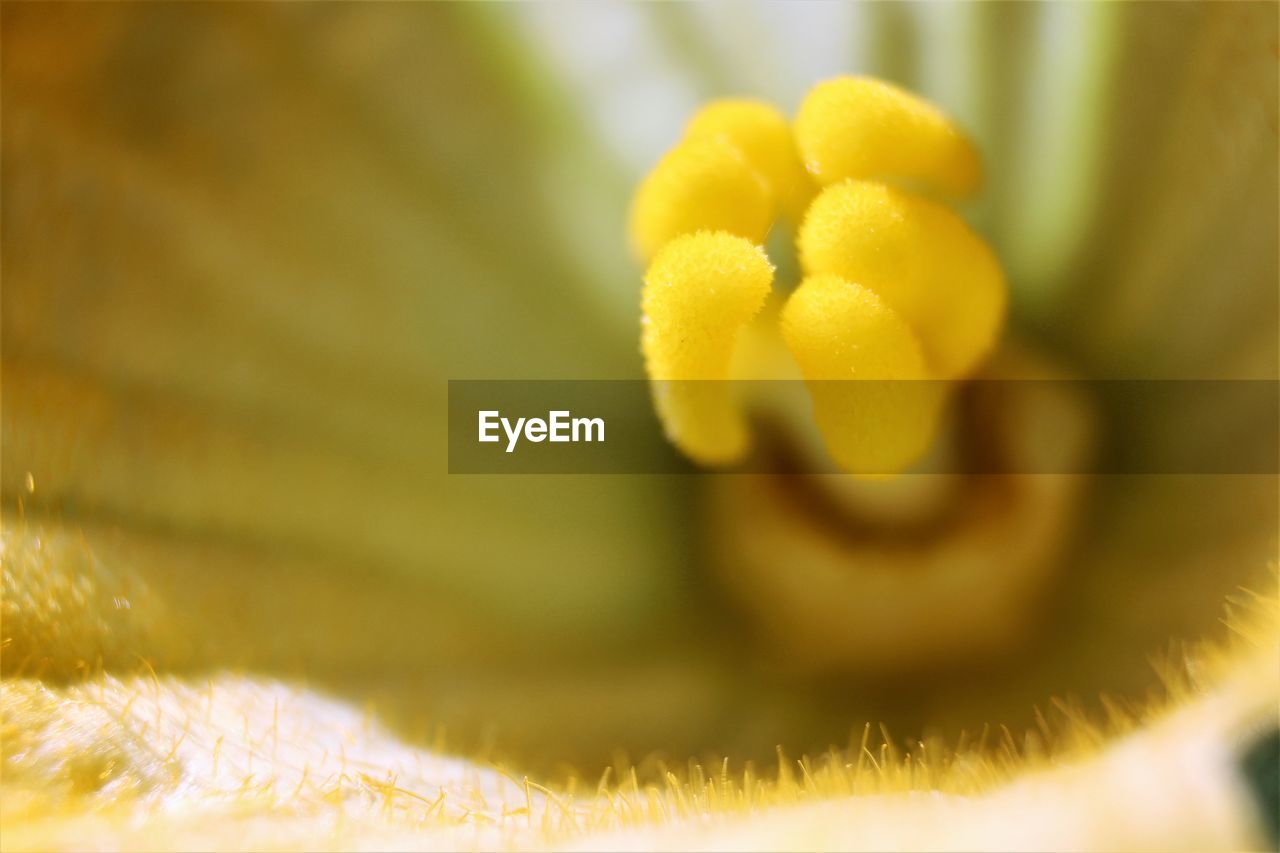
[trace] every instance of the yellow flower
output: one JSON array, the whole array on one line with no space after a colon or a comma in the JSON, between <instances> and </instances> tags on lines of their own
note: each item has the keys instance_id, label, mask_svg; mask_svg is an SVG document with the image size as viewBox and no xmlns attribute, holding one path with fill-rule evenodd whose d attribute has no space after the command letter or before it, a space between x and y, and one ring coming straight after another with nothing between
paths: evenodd
<instances>
[{"instance_id":1,"label":"yellow flower","mask_svg":"<svg viewBox=\"0 0 1280 853\"><path fill-rule=\"evenodd\" d=\"M1272 438L1270 408L1223 404L1190 431L1186 411L1123 423L1124 383L1093 382L1090 398L981 395L989 379L1045 378L1277 380L1276 16L1266 4L580 4L111 4L6 4L0 82L4 158L0 362L0 845L7 849L110 847L790 847L1243 848L1265 844L1268 742L1276 698L1276 475L953 476L974 427L1014 470L1055 436L1060 459L1151 457ZM447 379L645 379L647 357L668 431L696 459L725 464L742 451L754 473L696 476L458 476L447 473ZM916 414L896 400L860 429L886 444L845 443L852 412L826 378L863 365L862 343L875 343L874 373L949 383L962 402ZM685 376L762 377L763 396L742 401L683 386ZM644 353L635 345L638 285L626 235L648 269ZM972 300L937 288L937 270L954 265L979 291ZM851 469L909 469L892 480L831 474L831 459ZM877 264L896 253L913 264L910 275ZM708 333L687 348L679 330Z\"/></svg>"}]
</instances>

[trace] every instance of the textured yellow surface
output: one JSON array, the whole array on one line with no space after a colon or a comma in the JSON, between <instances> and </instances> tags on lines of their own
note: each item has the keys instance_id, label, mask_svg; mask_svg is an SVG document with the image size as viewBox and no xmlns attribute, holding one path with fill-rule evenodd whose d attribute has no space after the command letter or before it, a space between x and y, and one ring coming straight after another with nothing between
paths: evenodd
<instances>
[{"instance_id":1,"label":"textured yellow surface","mask_svg":"<svg viewBox=\"0 0 1280 853\"><path fill-rule=\"evenodd\" d=\"M743 237L754 243L762 243L774 218L776 206L770 185L735 146L718 136L691 139L678 145L661 160L637 190L632 209L630 229L632 245L641 257L650 258L667 242L676 237L701 230L724 231Z\"/></svg>"},{"instance_id":2,"label":"textured yellow surface","mask_svg":"<svg viewBox=\"0 0 1280 853\"><path fill-rule=\"evenodd\" d=\"M811 204L797 238L802 267L807 275L834 274L872 290L902 315L919 336L932 375L948 379L966 376L992 347L1004 318L1006 287L1000 267L990 248L951 210L926 198L876 182L849 181L826 188Z\"/></svg>"},{"instance_id":3,"label":"textured yellow surface","mask_svg":"<svg viewBox=\"0 0 1280 853\"><path fill-rule=\"evenodd\" d=\"M943 113L928 102L889 83L865 77L842 77L822 82L813 88L802 102L795 123L796 140L805 168L824 186L848 179L870 179L904 181L960 198L976 191L982 179L981 160L971 143Z\"/></svg>"},{"instance_id":4,"label":"textured yellow surface","mask_svg":"<svg viewBox=\"0 0 1280 853\"><path fill-rule=\"evenodd\" d=\"M799 160L789 121L776 108L766 102L748 99L723 99L710 102L694 114L685 130L686 139L723 138L735 146L768 182L774 197L788 216L799 219L816 189Z\"/></svg>"},{"instance_id":5,"label":"textured yellow surface","mask_svg":"<svg viewBox=\"0 0 1280 853\"><path fill-rule=\"evenodd\" d=\"M804 276L782 315L786 342L809 385L816 419L834 461L849 474L891 476L906 470L929 450L945 390L940 384L903 385L914 380L956 380L970 375L994 346L1005 315L1006 285L996 256L959 216L938 202L869 177L917 187L938 184L959 194L975 190L980 176L973 148L935 108L893 86L871 79L840 78L817 84L805 99L793 130L778 110L756 100L714 100L692 116L684 137L640 184L633 203L632 236L638 255L647 259L668 239L697 228L718 228L760 244L769 225L747 188L755 184L741 171L744 163L765 182L773 214L779 206L800 224L796 239ZM728 310L701 295L708 288L692 271L698 256L680 250L681 276L658 269L665 290L655 290L653 265L646 277L643 345L657 409L669 436L693 461L715 464L739 460L747 445L746 425L726 387L672 388L664 380L695 377L692 365L705 360L696 378L721 381L778 375L777 368L757 363L753 376L729 373L736 335L724 334L725 323L736 331L753 315ZM698 281L697 308L681 307L679 322L655 322L653 305L679 304L671 293ZM719 255L706 256L715 292L731 292ZM806 168L827 187L818 194L796 158L797 143L806 157ZM704 338L716 341L716 348L703 354Z\"/></svg>"},{"instance_id":6,"label":"textured yellow surface","mask_svg":"<svg viewBox=\"0 0 1280 853\"><path fill-rule=\"evenodd\" d=\"M1274 721L1280 693L1279 601L1273 590L1264 595L1241 593L1229 609L1230 636L1168 659L1164 693L1138 708L1112 704L1107 718L1090 717L1065 701L1048 708L1038 729L1018 737L1004 729L951 744L930 739L903 745L868 726L850 749L807 757L780 757L777 769L745 770L710 761L656 776L621 764L600 779L541 779L449 755L444 745L415 745L387 729L377 717L299 680L225 673L156 674L143 663L111 674L91 667L79 678L36 677L10 671L0 685L0 765L4 796L0 803L0 847L7 849L526 849L569 846L582 849L1249 849L1261 845L1261 824L1235 770L1238 750ZM38 597L53 611L70 596L27 575L8 575L6 596ZM65 560L65 554L43 552L40 541L6 536L4 558ZM96 644L94 623L76 617L67 622L82 651ZM24 630L5 622L6 642L25 642Z\"/></svg>"},{"instance_id":7,"label":"textured yellow surface","mask_svg":"<svg viewBox=\"0 0 1280 853\"><path fill-rule=\"evenodd\" d=\"M857 474L893 474L923 455L932 437L943 390L939 383L927 381L928 374L918 341L904 320L873 291L832 274L807 277L790 297L782 313L782 336L809 384L815 418L833 458L846 471Z\"/></svg>"},{"instance_id":8,"label":"textured yellow surface","mask_svg":"<svg viewBox=\"0 0 1280 853\"><path fill-rule=\"evenodd\" d=\"M729 368L738 333L764 305L772 282L773 268L763 251L748 241L724 232L702 232L678 238L665 245L648 269L643 290L642 346L648 372L653 381L655 403L670 438L692 458L710 464L735 460L745 451L748 439L745 420L731 396Z\"/></svg>"}]
</instances>

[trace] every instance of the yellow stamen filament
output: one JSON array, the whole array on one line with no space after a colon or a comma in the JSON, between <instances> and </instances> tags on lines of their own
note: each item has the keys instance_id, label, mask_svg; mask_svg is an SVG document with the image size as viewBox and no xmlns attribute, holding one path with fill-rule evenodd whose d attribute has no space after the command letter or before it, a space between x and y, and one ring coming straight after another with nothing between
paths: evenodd
<instances>
[{"instance_id":1,"label":"yellow stamen filament","mask_svg":"<svg viewBox=\"0 0 1280 853\"><path fill-rule=\"evenodd\" d=\"M981 181L981 160L971 143L945 115L934 106L888 83L868 78L840 77L816 85L803 101L794 126L797 145L806 168L820 184L829 185L847 179L876 179L924 186L954 197L965 197L976 190Z\"/></svg>"},{"instance_id":2,"label":"yellow stamen filament","mask_svg":"<svg viewBox=\"0 0 1280 853\"><path fill-rule=\"evenodd\" d=\"M994 344L1005 310L1005 284L999 264L986 244L951 210L925 198L878 183L853 180L826 188L810 207L797 239L805 275L834 274L873 290L895 309L918 335L929 366L939 378L952 379L967 375Z\"/></svg>"},{"instance_id":3,"label":"yellow stamen filament","mask_svg":"<svg viewBox=\"0 0 1280 853\"><path fill-rule=\"evenodd\" d=\"M831 274L806 278L790 298L782 313L782 335L810 388L815 419L833 459L850 474L890 475L898 472L923 455L931 440L941 398L939 383L926 381L927 371L917 338L907 324L886 302L869 289Z\"/></svg>"},{"instance_id":4,"label":"yellow stamen filament","mask_svg":"<svg viewBox=\"0 0 1280 853\"><path fill-rule=\"evenodd\" d=\"M817 190L801 164L788 120L777 109L762 101L747 99L723 99L709 103L695 114L686 128L686 140L723 139L735 147L768 183L775 199L788 216L797 221Z\"/></svg>"},{"instance_id":5,"label":"yellow stamen filament","mask_svg":"<svg viewBox=\"0 0 1280 853\"><path fill-rule=\"evenodd\" d=\"M633 248L641 258L650 259L668 242L677 237L702 230L728 232L758 244L763 242L775 216L776 207L770 185L735 146L721 137L692 139L682 143L664 157L639 187L632 207L630 227Z\"/></svg>"},{"instance_id":6,"label":"yellow stamen filament","mask_svg":"<svg viewBox=\"0 0 1280 853\"><path fill-rule=\"evenodd\" d=\"M738 459L749 445L745 418L733 398L727 381L735 343L741 329L762 309L772 284L773 268L763 250L746 239L723 232L701 232L672 240L659 251L646 273L643 294L642 346L648 374L653 381L655 405L669 438L691 458L703 464L722 464Z\"/></svg>"}]
</instances>

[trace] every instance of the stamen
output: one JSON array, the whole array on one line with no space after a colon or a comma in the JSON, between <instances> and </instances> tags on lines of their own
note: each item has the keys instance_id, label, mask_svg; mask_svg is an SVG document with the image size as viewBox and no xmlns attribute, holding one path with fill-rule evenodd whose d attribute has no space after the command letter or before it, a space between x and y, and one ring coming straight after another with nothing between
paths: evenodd
<instances>
[{"instance_id":1,"label":"stamen","mask_svg":"<svg viewBox=\"0 0 1280 853\"><path fill-rule=\"evenodd\" d=\"M927 379L927 370L918 340L901 316L872 290L834 275L821 275L805 279L792 295L782 313L782 335L809 385L816 422L832 457L847 472L865 475L890 475L900 472L924 454L931 440L942 396L939 383L911 381Z\"/></svg>"},{"instance_id":2,"label":"stamen","mask_svg":"<svg viewBox=\"0 0 1280 853\"><path fill-rule=\"evenodd\" d=\"M668 153L639 187L632 210L631 237L638 254L654 261L646 277L644 351L659 413L669 437L695 461L716 464L734 461L745 452L748 437L743 415L722 380L771 376L778 371L731 376L731 358L739 330L759 311L771 285L772 265L759 247L780 210L801 223L797 237L804 281L781 316L785 341L809 387L817 423L832 456L849 473L889 476L922 457L932 440L943 396L941 383L898 380L951 380L966 377L994 345L1005 310L1005 281L993 253L952 210L911 191L866 178L886 179L961 194L975 190L981 170L973 147L937 109L888 84L862 78L841 78L820 84L807 96L793 130L779 111L757 100L730 99L711 102L690 120L684 140ZM679 380L721 380L702 387ZM847 380L875 380L858 387Z\"/></svg>"},{"instance_id":3,"label":"stamen","mask_svg":"<svg viewBox=\"0 0 1280 853\"><path fill-rule=\"evenodd\" d=\"M934 106L888 83L868 78L840 77L816 85L803 100L794 126L797 144L806 169L820 184L829 185L847 179L877 179L914 185L921 184L953 197L965 197L976 190L982 178L980 157L970 142L945 115Z\"/></svg>"},{"instance_id":4,"label":"stamen","mask_svg":"<svg viewBox=\"0 0 1280 853\"><path fill-rule=\"evenodd\" d=\"M722 138L734 146L769 184L774 197L784 212L794 221L798 221L817 189L801 164L788 120L777 109L762 101L747 99L723 99L709 103L695 114L686 128L686 140Z\"/></svg>"},{"instance_id":5,"label":"stamen","mask_svg":"<svg viewBox=\"0 0 1280 853\"><path fill-rule=\"evenodd\" d=\"M939 378L952 379L967 375L994 344L1005 310L1005 284L999 264L986 244L950 209L925 198L878 183L851 180L825 189L812 203L798 235L801 264L806 275L833 274L874 291L894 309L918 335L929 368Z\"/></svg>"},{"instance_id":6,"label":"stamen","mask_svg":"<svg viewBox=\"0 0 1280 853\"><path fill-rule=\"evenodd\" d=\"M643 292L642 347L649 377L653 381L655 405L668 437L689 457L702 464L721 464L737 460L749 446L745 417L733 399L727 381L734 346L740 330L759 312L769 294L774 270L763 250L746 239L723 232L701 232L673 239L658 252L646 274Z\"/></svg>"},{"instance_id":7,"label":"stamen","mask_svg":"<svg viewBox=\"0 0 1280 853\"><path fill-rule=\"evenodd\" d=\"M757 244L762 243L777 212L770 185L738 149L722 137L691 139L680 144L664 157L639 187L632 207L630 227L632 246L642 259L651 259L664 244L679 236L702 230L727 232Z\"/></svg>"}]
</instances>

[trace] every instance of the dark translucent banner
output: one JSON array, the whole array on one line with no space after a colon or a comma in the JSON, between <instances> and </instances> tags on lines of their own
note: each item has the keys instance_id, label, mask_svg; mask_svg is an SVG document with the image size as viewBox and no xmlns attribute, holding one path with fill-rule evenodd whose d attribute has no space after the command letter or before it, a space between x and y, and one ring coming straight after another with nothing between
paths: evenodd
<instances>
[{"instance_id":1,"label":"dark translucent banner","mask_svg":"<svg viewBox=\"0 0 1280 853\"><path fill-rule=\"evenodd\" d=\"M448 385L450 474L560 474L841 473L830 452L832 439L857 453L862 442L892 441L895 431L919 426L912 407L928 411L930 441L906 474L1190 474L1275 475L1280 469L1280 383L1269 380L1038 380L942 382L837 381L810 383L795 381L669 382L658 387L644 380L451 380ZM711 465L691 462L667 437L655 410L655 393L702 426L716 413L742 413L749 444L735 461ZM873 465L868 474L901 473L896 469L877 470Z\"/></svg>"}]
</instances>

